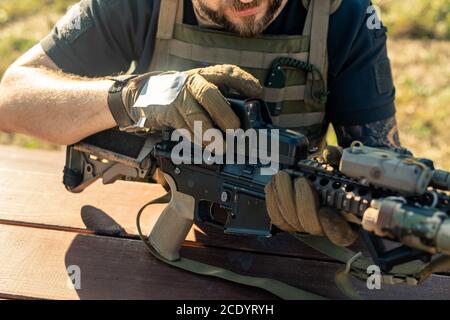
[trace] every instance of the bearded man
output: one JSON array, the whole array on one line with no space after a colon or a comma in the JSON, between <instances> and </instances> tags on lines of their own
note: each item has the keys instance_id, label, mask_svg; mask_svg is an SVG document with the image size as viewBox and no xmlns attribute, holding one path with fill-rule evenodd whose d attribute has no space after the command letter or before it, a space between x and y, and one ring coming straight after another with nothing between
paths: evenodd
<instances>
[{"instance_id":1,"label":"bearded man","mask_svg":"<svg viewBox=\"0 0 450 320\"><path fill-rule=\"evenodd\" d=\"M238 93L245 97L259 97L267 101L274 124L306 134L313 148L324 149L325 134L330 123L334 126L340 146L346 147L356 139L370 146L391 148L400 146L395 116L395 93L386 46L386 28L381 25L375 29L368 24L370 0L83 0L72 8L57 24L48 36L17 60L5 73L0 86L0 131L29 134L62 145L72 144L88 136L117 126L126 131L145 130L150 132L168 129L193 129L193 121L202 121L204 129L218 127L223 130L240 128L240 124L225 98L226 94ZM317 207L316 197L306 181L293 181L281 171L267 188L268 210L275 224L287 231L298 231L327 236L336 244L348 245L354 241L357 233L336 214ZM144 103L136 103L143 89L153 93Z\"/></svg>"}]
</instances>

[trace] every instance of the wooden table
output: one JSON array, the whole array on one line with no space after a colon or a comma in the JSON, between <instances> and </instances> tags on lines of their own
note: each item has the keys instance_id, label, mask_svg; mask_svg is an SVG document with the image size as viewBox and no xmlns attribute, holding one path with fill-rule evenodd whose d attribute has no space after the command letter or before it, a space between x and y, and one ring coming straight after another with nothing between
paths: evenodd
<instances>
[{"instance_id":1,"label":"wooden table","mask_svg":"<svg viewBox=\"0 0 450 320\"><path fill-rule=\"evenodd\" d=\"M107 186L97 183L78 196L67 192L62 185L62 170L64 163L64 152L34 151L0 145L0 299L219 299L277 299L265 291L231 283L217 279L194 275L168 266L154 259L136 236L135 217L139 207L164 193L161 186L121 182ZM310 249L288 235L283 235L268 239L247 238L226 236L219 230L201 225L192 229L182 249L182 255L215 265L222 266L243 274L271 277L327 297L337 299L345 299L334 283L334 273L343 265ZM428 281L419 287L399 286L386 286L381 290L367 290L364 283L353 282L364 299L450 299L450 278L448 274L433 275ZM160 205L146 211L143 221L145 232L149 232L164 206ZM71 288L69 274L72 266L77 266L81 272L81 289ZM92 225L92 216L103 220L103 226ZM360 242L355 249L366 250Z\"/></svg>"}]
</instances>

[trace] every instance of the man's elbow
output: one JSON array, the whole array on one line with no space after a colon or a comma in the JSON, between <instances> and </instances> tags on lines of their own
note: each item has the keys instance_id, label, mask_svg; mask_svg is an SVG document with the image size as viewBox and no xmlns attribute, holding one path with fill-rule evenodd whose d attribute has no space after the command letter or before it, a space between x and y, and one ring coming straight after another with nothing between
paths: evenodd
<instances>
[{"instance_id":1,"label":"man's elbow","mask_svg":"<svg viewBox=\"0 0 450 320\"><path fill-rule=\"evenodd\" d=\"M7 88L11 88L13 84L14 83L18 80L19 76L17 68L19 67L14 64L7 68L7 69L0 80L0 91L3 95L6 92L4 92Z\"/></svg>"},{"instance_id":2,"label":"man's elbow","mask_svg":"<svg viewBox=\"0 0 450 320\"><path fill-rule=\"evenodd\" d=\"M5 91L3 84L1 85L0 86L0 132L11 133L14 131L12 125L10 117L10 113L7 108L8 108L8 103L9 99Z\"/></svg>"},{"instance_id":3,"label":"man's elbow","mask_svg":"<svg viewBox=\"0 0 450 320\"><path fill-rule=\"evenodd\" d=\"M3 76L0 80L0 108L6 105L11 99L14 95L14 88L16 88L19 86L17 84L22 76L16 65L11 65L5 72Z\"/></svg>"},{"instance_id":4,"label":"man's elbow","mask_svg":"<svg viewBox=\"0 0 450 320\"><path fill-rule=\"evenodd\" d=\"M4 74L0 81L0 131L7 132L12 132L15 130L12 126L12 122L9 116L10 114L9 108L14 95L12 91L17 80L17 75L15 71L15 67L10 67Z\"/></svg>"}]
</instances>

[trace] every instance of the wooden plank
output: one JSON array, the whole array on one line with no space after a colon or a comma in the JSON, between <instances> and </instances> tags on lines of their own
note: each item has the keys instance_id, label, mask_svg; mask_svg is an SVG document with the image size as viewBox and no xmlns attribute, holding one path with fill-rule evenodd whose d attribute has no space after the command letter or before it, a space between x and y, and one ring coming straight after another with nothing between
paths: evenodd
<instances>
[{"instance_id":1,"label":"wooden plank","mask_svg":"<svg viewBox=\"0 0 450 320\"><path fill-rule=\"evenodd\" d=\"M65 161L65 153L63 150L59 151L35 150L27 149L11 146L0 145L0 168L31 172L60 173L62 172L62 167Z\"/></svg>"},{"instance_id":2,"label":"wooden plank","mask_svg":"<svg viewBox=\"0 0 450 320\"><path fill-rule=\"evenodd\" d=\"M82 194L70 194L64 187L62 183L62 169L64 165L64 153L58 152L27 150L11 147L1 146L0 151L0 219L27 223L31 223L71 228L87 229L83 217L89 216L93 207L104 211L123 228L129 233L136 234L135 217L138 210L147 202L163 193L163 189L157 185L119 182L112 185L105 186L99 182L95 184ZM160 213L164 205L153 209ZM144 225L149 226L148 222L144 221Z\"/></svg>"},{"instance_id":3,"label":"wooden plank","mask_svg":"<svg viewBox=\"0 0 450 320\"><path fill-rule=\"evenodd\" d=\"M167 266L151 257L140 241L74 233L15 226L0 226L0 283L0 296L4 295L51 299L268 299L274 297L264 291L230 283L216 279L194 275ZM268 276L334 299L341 299L345 298L334 285L333 277L337 269L343 267L335 263L314 261L288 257L271 256L237 250L230 250L190 246L185 246L182 251L184 256L224 267L240 273L258 276ZM367 299L450 299L450 281L448 277L434 276L421 287L408 287L404 286L386 287L384 291L380 290L368 291L363 283L355 282L357 290ZM81 271L81 290L75 290L67 285L68 278L67 267L78 266Z\"/></svg>"},{"instance_id":4,"label":"wooden plank","mask_svg":"<svg viewBox=\"0 0 450 320\"><path fill-rule=\"evenodd\" d=\"M58 231L12 226L0 226L0 261L0 293L9 295L51 299L214 299L265 299L273 297L264 291L235 285L224 281L206 278L186 273L158 262L146 252L144 246L137 240L118 239ZM76 290L68 285L68 266L79 266L81 273L81 290Z\"/></svg>"},{"instance_id":5,"label":"wooden plank","mask_svg":"<svg viewBox=\"0 0 450 320\"><path fill-rule=\"evenodd\" d=\"M3 301L21 300L40 300L35 298L30 297L15 295L11 295L0 293L0 300Z\"/></svg>"}]
</instances>

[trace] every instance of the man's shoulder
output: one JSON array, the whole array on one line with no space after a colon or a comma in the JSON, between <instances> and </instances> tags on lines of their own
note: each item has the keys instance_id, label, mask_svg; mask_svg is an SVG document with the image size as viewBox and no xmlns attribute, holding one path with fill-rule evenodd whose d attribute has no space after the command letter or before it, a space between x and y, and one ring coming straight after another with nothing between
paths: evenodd
<instances>
[{"instance_id":1,"label":"man's shoulder","mask_svg":"<svg viewBox=\"0 0 450 320\"><path fill-rule=\"evenodd\" d=\"M371 0L343 0L339 10L331 16L330 25L330 31L332 32L333 36L343 40L342 38L346 38L351 41L356 35L364 24L367 19L369 9L372 5Z\"/></svg>"},{"instance_id":2,"label":"man's shoulder","mask_svg":"<svg viewBox=\"0 0 450 320\"><path fill-rule=\"evenodd\" d=\"M343 0L340 8L348 8L356 10L366 9L367 7L371 5L371 0Z\"/></svg>"},{"instance_id":3,"label":"man's shoulder","mask_svg":"<svg viewBox=\"0 0 450 320\"><path fill-rule=\"evenodd\" d=\"M139 9L152 8L159 4L161 0L144 0L146 1L140 0L83 0L80 2L83 7L96 8L103 10L113 9L119 7L127 7Z\"/></svg>"},{"instance_id":4,"label":"man's shoulder","mask_svg":"<svg viewBox=\"0 0 450 320\"><path fill-rule=\"evenodd\" d=\"M138 0L83 0L80 2L93 3L94 3L105 6L107 5L124 4L132 3L139 4L143 6L152 6L154 2L155 3L158 3L162 0L144 0L146 1Z\"/></svg>"},{"instance_id":5,"label":"man's shoulder","mask_svg":"<svg viewBox=\"0 0 450 320\"><path fill-rule=\"evenodd\" d=\"M85 76L104 76L127 71L132 60L138 60L143 52L150 52L149 36L155 33L157 18L157 8L159 8L160 0L81 0L57 23L50 33L40 43L45 52L55 63L63 71Z\"/></svg>"},{"instance_id":6,"label":"man's shoulder","mask_svg":"<svg viewBox=\"0 0 450 320\"><path fill-rule=\"evenodd\" d=\"M367 8L371 5L371 1L369 0L331 0L331 4L332 12L333 14L339 10L343 9L342 10L356 14L363 12L365 12ZM310 4L311 0L301 0L302 3L304 8L308 8L309 4ZM322 0L317 0L320 1Z\"/></svg>"},{"instance_id":7,"label":"man's shoulder","mask_svg":"<svg viewBox=\"0 0 450 320\"><path fill-rule=\"evenodd\" d=\"M368 9L372 4L370 0L343 0L337 12L336 11L336 15L344 17L351 20L358 20L363 19L366 15Z\"/></svg>"}]
</instances>

